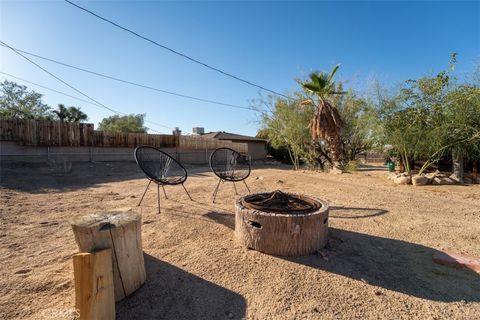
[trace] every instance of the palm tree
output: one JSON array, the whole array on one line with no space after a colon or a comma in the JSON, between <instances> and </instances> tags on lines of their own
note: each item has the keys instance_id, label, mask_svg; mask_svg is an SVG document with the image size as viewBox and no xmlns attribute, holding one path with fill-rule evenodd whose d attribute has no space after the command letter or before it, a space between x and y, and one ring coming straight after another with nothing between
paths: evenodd
<instances>
[{"instance_id":1,"label":"palm tree","mask_svg":"<svg viewBox=\"0 0 480 320\"><path fill-rule=\"evenodd\" d=\"M64 121L67 119L68 115L68 109L62 104L58 104L57 110L54 110L53 112L57 117L60 121Z\"/></svg>"},{"instance_id":2,"label":"palm tree","mask_svg":"<svg viewBox=\"0 0 480 320\"><path fill-rule=\"evenodd\" d=\"M73 122L77 122L86 121L89 117L78 108L72 106L67 108L62 104L58 104L57 110L52 111L57 117L60 121Z\"/></svg>"},{"instance_id":3,"label":"palm tree","mask_svg":"<svg viewBox=\"0 0 480 320\"><path fill-rule=\"evenodd\" d=\"M322 72L314 73L309 74L310 80L300 84L308 92L317 97L317 102L312 99L302 102L302 104L309 104L313 103L316 107L315 113L309 125L312 139L316 142L320 139L328 143L331 155L332 164L334 171L341 170L342 141L341 139L343 122L337 108L331 102L332 95L345 93L336 91L335 83L332 80L340 65L336 65L328 75Z\"/></svg>"},{"instance_id":4,"label":"palm tree","mask_svg":"<svg viewBox=\"0 0 480 320\"><path fill-rule=\"evenodd\" d=\"M69 117L68 118L69 123L70 122L77 122L86 121L88 118L88 116L79 109L81 108L77 108L72 106L68 108Z\"/></svg>"}]
</instances>

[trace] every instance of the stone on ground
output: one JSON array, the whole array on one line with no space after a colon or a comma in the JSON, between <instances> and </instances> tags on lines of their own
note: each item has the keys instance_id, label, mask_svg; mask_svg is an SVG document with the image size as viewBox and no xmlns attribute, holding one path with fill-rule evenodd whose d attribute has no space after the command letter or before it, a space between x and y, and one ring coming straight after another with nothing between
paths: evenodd
<instances>
[{"instance_id":1,"label":"stone on ground","mask_svg":"<svg viewBox=\"0 0 480 320\"><path fill-rule=\"evenodd\" d=\"M411 182L411 178L410 176L402 175L397 177L393 180L395 184L404 185L409 184Z\"/></svg>"},{"instance_id":2,"label":"stone on ground","mask_svg":"<svg viewBox=\"0 0 480 320\"><path fill-rule=\"evenodd\" d=\"M428 185L427 184L429 183L429 179L424 175L416 175L412 177L412 184L416 186Z\"/></svg>"}]
</instances>

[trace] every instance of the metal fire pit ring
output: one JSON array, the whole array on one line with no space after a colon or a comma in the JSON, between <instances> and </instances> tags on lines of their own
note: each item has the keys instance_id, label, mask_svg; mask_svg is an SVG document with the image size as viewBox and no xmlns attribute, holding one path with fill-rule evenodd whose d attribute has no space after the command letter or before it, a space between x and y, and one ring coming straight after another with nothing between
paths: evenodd
<instances>
[{"instance_id":1,"label":"metal fire pit ring","mask_svg":"<svg viewBox=\"0 0 480 320\"><path fill-rule=\"evenodd\" d=\"M321 208L322 206L321 202L317 201L315 198L300 194L285 193L279 190L277 190L270 193L260 193L248 195L242 198L242 205L247 208L267 212L290 214L305 214L313 212Z\"/></svg>"}]
</instances>

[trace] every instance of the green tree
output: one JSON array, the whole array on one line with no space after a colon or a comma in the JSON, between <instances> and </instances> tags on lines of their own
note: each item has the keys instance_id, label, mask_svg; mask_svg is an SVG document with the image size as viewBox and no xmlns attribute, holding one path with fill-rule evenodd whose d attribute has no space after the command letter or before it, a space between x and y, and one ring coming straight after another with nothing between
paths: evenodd
<instances>
[{"instance_id":1,"label":"green tree","mask_svg":"<svg viewBox=\"0 0 480 320\"><path fill-rule=\"evenodd\" d=\"M52 119L51 109L48 105L42 102L42 94L36 92L27 90L27 86L23 86L11 81L6 80L0 84L0 116L5 117L23 119Z\"/></svg>"},{"instance_id":2,"label":"green tree","mask_svg":"<svg viewBox=\"0 0 480 320\"><path fill-rule=\"evenodd\" d=\"M67 108L62 104L58 104L57 109L53 111L53 112L58 120L66 122L80 122L88 120L88 116L80 110L80 108L75 107L71 106Z\"/></svg>"},{"instance_id":3,"label":"green tree","mask_svg":"<svg viewBox=\"0 0 480 320\"><path fill-rule=\"evenodd\" d=\"M453 178L461 182L463 181L463 165L464 159L476 159L480 158L480 86L473 84L465 84L457 87L448 93L446 100L446 110L444 130L445 140L450 142L447 145L452 153L453 159Z\"/></svg>"},{"instance_id":4,"label":"green tree","mask_svg":"<svg viewBox=\"0 0 480 320\"><path fill-rule=\"evenodd\" d=\"M397 96L383 101L384 105L382 118L384 142L392 145L405 165L406 171L410 174L410 160L423 160L423 165L418 173L422 173L430 166L449 153L453 152L455 167L461 168L464 156L478 156L480 148L478 144L480 140L480 92L477 84L456 84L449 71L443 71L434 76L423 77L417 80L408 80ZM453 54L450 63L452 72L457 55ZM461 180L461 169L457 178Z\"/></svg>"},{"instance_id":5,"label":"green tree","mask_svg":"<svg viewBox=\"0 0 480 320\"><path fill-rule=\"evenodd\" d=\"M132 114L123 116L116 115L105 118L99 123L99 130L109 132L115 132L138 133L146 133L147 129L144 125L145 114Z\"/></svg>"},{"instance_id":6,"label":"green tree","mask_svg":"<svg viewBox=\"0 0 480 320\"><path fill-rule=\"evenodd\" d=\"M312 103L315 108L315 112L310 122L309 126L312 140L317 142L321 140L327 143L331 156L332 168L337 171L341 171L342 141L342 134L343 122L337 108L333 104L332 95L344 93L336 90L336 86L333 80L333 78L339 67L337 64L329 74L321 72L310 74L310 81L300 83L303 89L308 93L313 95L305 104ZM323 144L316 143L317 150L322 151L317 147Z\"/></svg>"},{"instance_id":7,"label":"green tree","mask_svg":"<svg viewBox=\"0 0 480 320\"><path fill-rule=\"evenodd\" d=\"M285 99L277 99L274 103L272 113L263 113L261 120L262 127L261 135L267 138L273 148L278 149L286 148L289 157L296 171L299 167L301 158L307 155L311 139L309 133L308 124L313 115L313 109L309 106L300 109L296 103Z\"/></svg>"},{"instance_id":8,"label":"green tree","mask_svg":"<svg viewBox=\"0 0 480 320\"><path fill-rule=\"evenodd\" d=\"M348 161L355 160L357 155L372 149L375 141L374 140L373 135L378 125L378 117L375 109L371 102L365 98L357 97L353 92L349 91L346 95L342 96L342 99L337 102L337 106L343 122L342 141L343 158Z\"/></svg>"}]
</instances>

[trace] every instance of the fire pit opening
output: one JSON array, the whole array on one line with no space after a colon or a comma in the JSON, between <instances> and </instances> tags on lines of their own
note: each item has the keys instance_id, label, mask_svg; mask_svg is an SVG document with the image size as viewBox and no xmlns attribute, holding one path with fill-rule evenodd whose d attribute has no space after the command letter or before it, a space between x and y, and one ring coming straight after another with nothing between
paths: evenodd
<instances>
[{"instance_id":1,"label":"fire pit opening","mask_svg":"<svg viewBox=\"0 0 480 320\"><path fill-rule=\"evenodd\" d=\"M321 207L321 203L315 199L302 195L287 194L279 190L277 190L271 193L259 193L245 196L242 200L242 204L247 208L268 212L290 214L303 214L313 212L317 210Z\"/></svg>"},{"instance_id":2,"label":"fire pit opening","mask_svg":"<svg viewBox=\"0 0 480 320\"><path fill-rule=\"evenodd\" d=\"M260 193L247 195L236 201L235 235L238 240L243 243L246 247L270 254L277 255L297 256L311 254L323 248L327 242L328 224L328 203L316 197L300 194L288 193L277 190L270 193Z\"/></svg>"}]
</instances>

